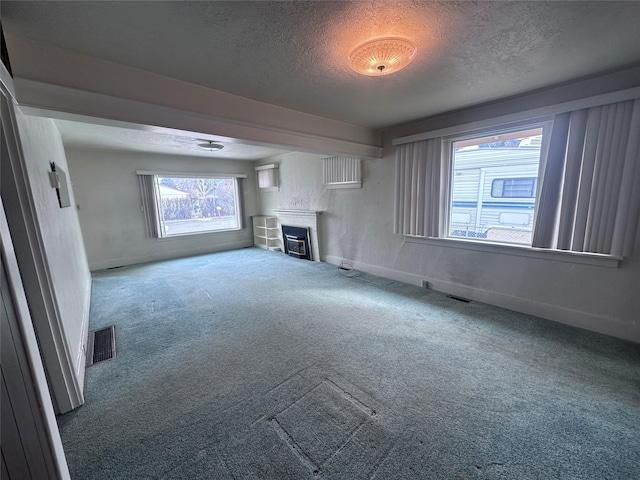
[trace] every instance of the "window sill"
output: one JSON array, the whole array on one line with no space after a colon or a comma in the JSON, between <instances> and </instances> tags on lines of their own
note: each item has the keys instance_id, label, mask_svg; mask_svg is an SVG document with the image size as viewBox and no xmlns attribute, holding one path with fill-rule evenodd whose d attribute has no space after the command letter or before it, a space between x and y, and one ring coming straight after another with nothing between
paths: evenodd
<instances>
[{"instance_id":1,"label":"window sill","mask_svg":"<svg viewBox=\"0 0 640 480\"><path fill-rule=\"evenodd\" d=\"M218 235L231 234L239 232L244 229L228 229L212 231L193 232L171 235L163 237L156 237L156 240L162 242L174 240L184 239L190 237L196 237L210 235Z\"/></svg>"},{"instance_id":2,"label":"window sill","mask_svg":"<svg viewBox=\"0 0 640 480\"><path fill-rule=\"evenodd\" d=\"M328 190L337 189L349 189L362 188L362 182L360 181L350 181L352 182L328 183L324 183L324 187Z\"/></svg>"},{"instance_id":3,"label":"window sill","mask_svg":"<svg viewBox=\"0 0 640 480\"><path fill-rule=\"evenodd\" d=\"M617 268L623 257L603 254L574 252L559 250L552 250L508 244L483 242L475 240L469 240L446 238L424 237L411 236L405 235L405 242L410 243L432 245L491 253L566 262L576 264L581 264L612 268Z\"/></svg>"}]
</instances>

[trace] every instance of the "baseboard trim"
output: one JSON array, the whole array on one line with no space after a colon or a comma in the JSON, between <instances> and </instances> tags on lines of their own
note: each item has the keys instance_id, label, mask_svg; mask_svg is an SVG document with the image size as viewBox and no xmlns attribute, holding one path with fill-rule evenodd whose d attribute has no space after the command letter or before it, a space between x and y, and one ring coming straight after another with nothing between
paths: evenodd
<instances>
[{"instance_id":1,"label":"baseboard trim","mask_svg":"<svg viewBox=\"0 0 640 480\"><path fill-rule=\"evenodd\" d=\"M406 283L418 286L422 286L422 283L425 278L421 276L383 267L335 256L327 255L325 257L325 261L331 264L338 265L343 261L350 264L355 269L363 272Z\"/></svg>"},{"instance_id":2,"label":"baseboard trim","mask_svg":"<svg viewBox=\"0 0 640 480\"><path fill-rule=\"evenodd\" d=\"M354 269L386 278L418 286L423 286L423 282L428 282L430 289L441 292L477 301L564 324L635 342L640 343L640 325L627 322L614 318L531 300L460 284L425 277L396 270L334 256L326 255L325 262L338 265L343 261L348 262Z\"/></svg>"},{"instance_id":3,"label":"baseboard trim","mask_svg":"<svg viewBox=\"0 0 640 480\"><path fill-rule=\"evenodd\" d=\"M181 249L164 252L158 254L139 256L127 257L89 262L89 268L91 272L94 272L106 269L118 267L152 262L206 254L245 248L253 246L253 240L220 244L199 248Z\"/></svg>"}]
</instances>

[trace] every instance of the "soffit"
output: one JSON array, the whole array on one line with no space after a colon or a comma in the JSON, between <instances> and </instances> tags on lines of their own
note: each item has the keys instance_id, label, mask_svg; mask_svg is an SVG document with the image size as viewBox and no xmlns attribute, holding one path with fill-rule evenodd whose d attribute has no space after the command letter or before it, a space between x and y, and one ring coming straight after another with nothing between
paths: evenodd
<instances>
[{"instance_id":1,"label":"soffit","mask_svg":"<svg viewBox=\"0 0 640 480\"><path fill-rule=\"evenodd\" d=\"M63 143L66 148L88 149L97 149L115 151L130 151L169 155L192 156L211 158L254 161L268 158L290 152L283 150L262 146L244 144L228 138L204 136L188 132L169 133L86 123L58 119L54 121L61 135ZM210 141L224 145L224 149L217 151L206 151L198 147L198 143Z\"/></svg>"}]
</instances>

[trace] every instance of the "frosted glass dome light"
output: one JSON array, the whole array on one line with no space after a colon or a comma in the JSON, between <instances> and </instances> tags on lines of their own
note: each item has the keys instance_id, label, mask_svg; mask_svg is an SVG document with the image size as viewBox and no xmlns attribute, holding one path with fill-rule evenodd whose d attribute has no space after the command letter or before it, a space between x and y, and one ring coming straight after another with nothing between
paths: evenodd
<instances>
[{"instance_id":1,"label":"frosted glass dome light","mask_svg":"<svg viewBox=\"0 0 640 480\"><path fill-rule=\"evenodd\" d=\"M386 75L397 72L407 66L414 58L417 50L415 45L405 39L388 37L374 40L365 43L355 48L349 56L350 65L353 70L360 74L371 76L379 76Z\"/></svg>"}]
</instances>

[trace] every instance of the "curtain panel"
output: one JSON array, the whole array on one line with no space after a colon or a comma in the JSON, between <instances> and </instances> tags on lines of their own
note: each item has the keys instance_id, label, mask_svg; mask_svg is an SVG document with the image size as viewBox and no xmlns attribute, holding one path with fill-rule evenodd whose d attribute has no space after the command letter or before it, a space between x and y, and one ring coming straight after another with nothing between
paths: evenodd
<instances>
[{"instance_id":1,"label":"curtain panel","mask_svg":"<svg viewBox=\"0 0 640 480\"><path fill-rule=\"evenodd\" d=\"M551 136L548 157L543 171L533 242L535 247L627 256L632 254L640 213L640 99L636 99L562 114L556 116Z\"/></svg>"},{"instance_id":2,"label":"curtain panel","mask_svg":"<svg viewBox=\"0 0 640 480\"><path fill-rule=\"evenodd\" d=\"M141 206L144 213L146 231L148 236L154 238L159 238L160 225L154 192L157 187L157 183L154 175L148 174L138 174L138 178L141 192Z\"/></svg>"},{"instance_id":3,"label":"curtain panel","mask_svg":"<svg viewBox=\"0 0 640 480\"><path fill-rule=\"evenodd\" d=\"M442 155L442 138L437 138L404 144L397 147L396 153L394 233L398 234L431 237L437 237L444 234L445 229L449 175L448 161Z\"/></svg>"}]
</instances>

